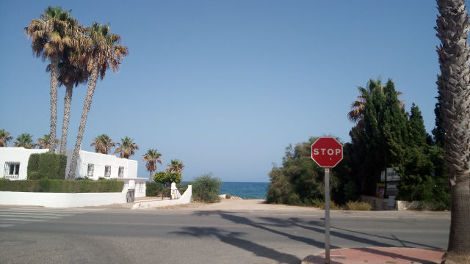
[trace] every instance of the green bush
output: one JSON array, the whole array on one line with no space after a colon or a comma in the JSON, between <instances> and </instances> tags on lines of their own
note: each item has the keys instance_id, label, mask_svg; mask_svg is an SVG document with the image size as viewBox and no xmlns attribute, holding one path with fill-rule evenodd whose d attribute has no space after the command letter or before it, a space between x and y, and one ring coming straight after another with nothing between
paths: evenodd
<instances>
[{"instance_id":1,"label":"green bush","mask_svg":"<svg viewBox=\"0 0 470 264\"><path fill-rule=\"evenodd\" d=\"M184 183L186 184L180 184L182 183L178 184L177 183L177 188L180 193L181 194L182 194L187 190L188 186L188 184Z\"/></svg>"},{"instance_id":2,"label":"green bush","mask_svg":"<svg viewBox=\"0 0 470 264\"><path fill-rule=\"evenodd\" d=\"M67 193L80 193L103 192L121 192L123 188L124 182L115 180L100 180L96 181L90 180L82 180L78 181L72 180L44 179L39 180L26 180L18 181L0 180L0 191L34 192L44 192Z\"/></svg>"},{"instance_id":3,"label":"green bush","mask_svg":"<svg viewBox=\"0 0 470 264\"><path fill-rule=\"evenodd\" d=\"M153 196L157 196L161 195L164 189L164 187L161 183L151 182L147 182L146 185L146 196L152 197Z\"/></svg>"},{"instance_id":4,"label":"green bush","mask_svg":"<svg viewBox=\"0 0 470 264\"><path fill-rule=\"evenodd\" d=\"M31 154L29 159L28 164L27 172L29 180L37 180L46 178L49 179L65 179L65 174L67 159L65 155L50 153L42 153L40 154Z\"/></svg>"},{"instance_id":5,"label":"green bush","mask_svg":"<svg viewBox=\"0 0 470 264\"><path fill-rule=\"evenodd\" d=\"M182 177L181 173L174 173L166 171L161 171L163 172L157 172L154 176L154 181L158 183L160 183L166 186L170 186L171 183L174 182L178 185L181 181Z\"/></svg>"},{"instance_id":6,"label":"green bush","mask_svg":"<svg viewBox=\"0 0 470 264\"><path fill-rule=\"evenodd\" d=\"M209 174L205 174L197 178L192 182L193 194L193 199L196 201L211 203L217 202L220 200L219 196L221 181L217 178Z\"/></svg>"},{"instance_id":7,"label":"green bush","mask_svg":"<svg viewBox=\"0 0 470 264\"><path fill-rule=\"evenodd\" d=\"M350 201L346 203L345 209L348 210L353 210L366 211L370 211L372 207L369 203L365 202L354 201Z\"/></svg>"}]
</instances>

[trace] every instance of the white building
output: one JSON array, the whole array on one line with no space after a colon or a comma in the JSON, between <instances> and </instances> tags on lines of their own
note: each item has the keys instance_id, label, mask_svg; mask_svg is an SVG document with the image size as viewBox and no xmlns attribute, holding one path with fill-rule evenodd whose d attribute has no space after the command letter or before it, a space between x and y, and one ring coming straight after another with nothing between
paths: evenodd
<instances>
[{"instance_id":1,"label":"white building","mask_svg":"<svg viewBox=\"0 0 470 264\"><path fill-rule=\"evenodd\" d=\"M79 156L77 163L76 177L97 180L101 178L108 179L115 179L124 181L124 188L123 192L127 192L129 188L135 190L135 197L144 197L146 189L145 179L137 177L137 169L138 163L134 160L119 158L113 155L108 155L80 150ZM3 173L0 173L0 178L6 178L12 180L27 180L27 168L30 155L34 153L45 153L49 149L27 149L20 147L0 147L0 165L4 168ZM71 151L68 155L66 172L68 172L71 159Z\"/></svg>"},{"instance_id":2,"label":"white building","mask_svg":"<svg viewBox=\"0 0 470 264\"><path fill-rule=\"evenodd\" d=\"M12 180L27 180L27 171L28 161L31 154L40 153L44 153L48 151L48 149L26 149L22 147L0 147L0 165L3 170L0 174L0 178L4 178Z\"/></svg>"},{"instance_id":3,"label":"white building","mask_svg":"<svg viewBox=\"0 0 470 264\"><path fill-rule=\"evenodd\" d=\"M86 178L96 180L103 178L108 179L131 178L137 178L137 161L123 158L119 158L113 155L109 155L81 150L77 161L76 178ZM67 167L66 171L68 172L72 155L72 151L68 153Z\"/></svg>"},{"instance_id":4,"label":"white building","mask_svg":"<svg viewBox=\"0 0 470 264\"><path fill-rule=\"evenodd\" d=\"M124 181L124 190L126 193L128 189L135 189L135 197L145 197L146 193L146 179L138 178L137 175L138 162L135 160L120 158L113 155L110 155L80 150L77 162L76 177L79 178L86 178L96 180L101 178L108 179L116 179ZM71 158L73 153L69 151L68 156L67 167L66 171L68 172Z\"/></svg>"}]
</instances>

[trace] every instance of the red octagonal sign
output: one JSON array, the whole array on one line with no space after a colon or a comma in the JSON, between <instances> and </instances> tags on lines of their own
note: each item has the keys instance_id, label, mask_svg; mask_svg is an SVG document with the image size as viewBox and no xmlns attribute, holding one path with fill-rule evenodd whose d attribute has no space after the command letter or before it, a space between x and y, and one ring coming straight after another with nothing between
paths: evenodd
<instances>
[{"instance_id":1,"label":"red octagonal sign","mask_svg":"<svg viewBox=\"0 0 470 264\"><path fill-rule=\"evenodd\" d=\"M330 137L321 137L316 140L311 146L311 158L321 167L328 168L332 168L336 166L343 158L343 145L334 138Z\"/></svg>"}]
</instances>

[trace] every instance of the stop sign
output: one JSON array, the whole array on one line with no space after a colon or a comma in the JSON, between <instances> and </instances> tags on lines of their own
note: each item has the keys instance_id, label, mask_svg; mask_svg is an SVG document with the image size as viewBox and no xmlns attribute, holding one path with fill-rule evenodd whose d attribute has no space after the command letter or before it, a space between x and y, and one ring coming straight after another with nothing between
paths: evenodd
<instances>
[{"instance_id":1,"label":"stop sign","mask_svg":"<svg viewBox=\"0 0 470 264\"><path fill-rule=\"evenodd\" d=\"M336 166L343 158L343 145L334 138L330 137L321 137L316 140L311 146L311 158L321 167L328 168L332 168Z\"/></svg>"}]
</instances>

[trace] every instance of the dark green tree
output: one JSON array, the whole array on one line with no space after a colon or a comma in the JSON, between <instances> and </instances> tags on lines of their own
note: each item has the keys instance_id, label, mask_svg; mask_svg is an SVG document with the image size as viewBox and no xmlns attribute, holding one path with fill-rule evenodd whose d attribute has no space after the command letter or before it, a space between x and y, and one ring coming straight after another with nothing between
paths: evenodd
<instances>
[{"instance_id":1,"label":"dark green tree","mask_svg":"<svg viewBox=\"0 0 470 264\"><path fill-rule=\"evenodd\" d=\"M268 188L267 201L271 203L298 204L307 205L311 205L318 200L323 200L324 194L324 170L316 165L310 158L310 146L317 139L313 137L307 142L299 143L293 147L291 146L287 147L283 162L281 167L275 167L271 170L270 175L271 182ZM334 193L341 193L339 185L340 181L335 167L332 172L331 177L332 200L336 201L341 200L341 197L336 197Z\"/></svg>"},{"instance_id":2,"label":"dark green tree","mask_svg":"<svg viewBox=\"0 0 470 264\"><path fill-rule=\"evenodd\" d=\"M424 121L420 110L418 106L417 106L413 103L410 110L409 121L409 129L410 143L417 146L423 146L427 143L426 140L428 136L426 130L425 131Z\"/></svg>"},{"instance_id":3,"label":"dark green tree","mask_svg":"<svg viewBox=\"0 0 470 264\"><path fill-rule=\"evenodd\" d=\"M408 201L424 201L433 204L434 209L441 209L448 208L449 204L448 188L446 179L443 168L443 155L442 148L437 145L429 144L426 139L428 135L425 129L424 122L419 107L413 104L411 108L408 121L409 135L409 141L404 158L403 169L401 172L401 179L399 187L399 198Z\"/></svg>"}]
</instances>

